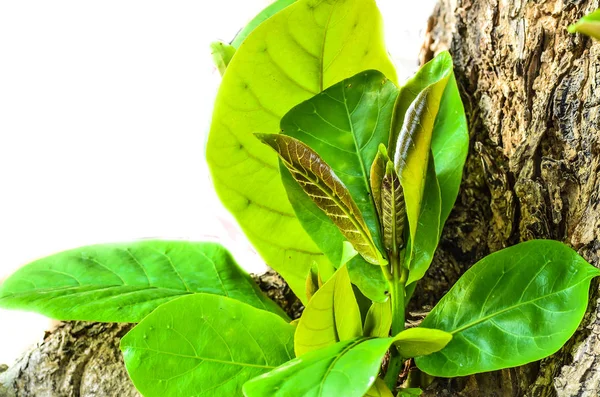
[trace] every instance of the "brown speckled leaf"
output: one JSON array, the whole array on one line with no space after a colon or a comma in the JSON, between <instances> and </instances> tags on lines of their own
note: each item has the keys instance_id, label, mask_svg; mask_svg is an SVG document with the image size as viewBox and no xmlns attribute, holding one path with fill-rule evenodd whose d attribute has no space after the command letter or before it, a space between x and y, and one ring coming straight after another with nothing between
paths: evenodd
<instances>
[{"instance_id":1,"label":"brown speckled leaf","mask_svg":"<svg viewBox=\"0 0 600 397\"><path fill-rule=\"evenodd\" d=\"M375 264L380 264L383 260L373 241L372 237L366 225L363 217L348 190L336 175L328 164L312 149L297 139L288 136L277 134L255 134L261 141L274 149L278 154L283 163L305 192L316 204L334 223L353 246L355 250L369 262Z\"/></svg>"}]
</instances>

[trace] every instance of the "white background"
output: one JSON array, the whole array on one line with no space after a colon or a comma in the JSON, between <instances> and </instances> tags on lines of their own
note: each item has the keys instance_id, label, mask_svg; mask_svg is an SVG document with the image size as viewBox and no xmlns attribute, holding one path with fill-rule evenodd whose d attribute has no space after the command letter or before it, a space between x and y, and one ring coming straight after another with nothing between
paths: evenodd
<instances>
[{"instance_id":1,"label":"white background","mask_svg":"<svg viewBox=\"0 0 600 397\"><path fill-rule=\"evenodd\" d=\"M0 281L26 262L63 250L88 244L129 240L147 237L199 239L216 238L230 247L241 264L252 269L260 268L260 261L232 226L232 221L220 205L212 189L204 159L204 147L208 130L213 100L220 78L212 63L209 44L216 39L230 41L241 27L267 4L269 0L169 1L137 0L38 0L0 1ZM378 0L385 22L388 47L398 67L401 81L413 72L427 19L433 8L435 0L420 0L409 5L403 0ZM9 364L27 347L38 340L49 325L49 320L35 314L0 310L0 362Z\"/></svg>"}]
</instances>

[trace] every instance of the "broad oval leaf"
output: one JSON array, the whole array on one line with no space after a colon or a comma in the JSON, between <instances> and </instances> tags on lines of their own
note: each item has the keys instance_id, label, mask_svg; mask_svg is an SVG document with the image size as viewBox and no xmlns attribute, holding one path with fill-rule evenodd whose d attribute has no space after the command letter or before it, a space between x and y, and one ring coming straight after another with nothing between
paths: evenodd
<instances>
[{"instance_id":1,"label":"broad oval leaf","mask_svg":"<svg viewBox=\"0 0 600 397\"><path fill-rule=\"evenodd\" d=\"M325 348L311 352L301 357L295 359L268 373L251 380L244 385L243 389L245 397L261 397L265 396L284 397L294 397L298 396L309 397L335 396L354 397L362 397L367 393L378 374L382 360L391 343L391 338L378 338L372 339L360 338L334 344Z\"/></svg>"},{"instance_id":2,"label":"broad oval leaf","mask_svg":"<svg viewBox=\"0 0 600 397\"><path fill-rule=\"evenodd\" d=\"M327 260L301 226L292 209L280 178L276 157L253 136L253 132L274 132L279 130L279 121L291 108L326 88L363 70L376 69L395 80L395 71L384 48L381 17L373 0L356 0L317 2L313 0L299 0L266 20L253 30L236 52L224 76L216 101L207 148L207 158L216 190L224 205L235 217L254 246L265 260L284 277L298 297L305 302L304 285L308 270L314 261L323 262Z\"/></svg>"},{"instance_id":3,"label":"broad oval leaf","mask_svg":"<svg viewBox=\"0 0 600 397\"><path fill-rule=\"evenodd\" d=\"M377 246L381 249L380 227L374 200L371 194L370 181L370 169L378 151L378 146L388 141L394 104L398 93L396 86L379 71L365 71L339 83L295 107L285 115L281 122L282 133L297 139L311 148L328 164L346 187L356 203ZM339 241L336 252L327 251L322 242L331 238L324 233L310 234L314 241L332 261L336 267L340 265L339 260L343 247ZM295 205L294 209L301 223L312 222L312 214L304 215L302 206Z\"/></svg>"},{"instance_id":4,"label":"broad oval leaf","mask_svg":"<svg viewBox=\"0 0 600 397\"><path fill-rule=\"evenodd\" d=\"M367 313L364 328L364 335L374 337L388 337L389 335L392 323L392 317L391 298L386 301L381 303L373 302Z\"/></svg>"},{"instance_id":5,"label":"broad oval leaf","mask_svg":"<svg viewBox=\"0 0 600 397\"><path fill-rule=\"evenodd\" d=\"M554 353L573 335L584 315L588 300L588 291L591 279L600 274L600 270L590 265L573 250L559 242L546 240L532 240L489 255L466 272L423 321L422 326L446 331L453 335L452 341L440 352L417 358L416 363L421 370L433 376L449 377L462 376L521 365L541 359Z\"/></svg>"},{"instance_id":6,"label":"broad oval leaf","mask_svg":"<svg viewBox=\"0 0 600 397\"><path fill-rule=\"evenodd\" d=\"M294 344L296 356L301 356L315 350L346 340L354 338L362 335L362 321L359 307L351 285L346 267L342 266L314 295L304 309L296 330Z\"/></svg>"},{"instance_id":7,"label":"broad oval leaf","mask_svg":"<svg viewBox=\"0 0 600 397\"><path fill-rule=\"evenodd\" d=\"M141 322L122 339L121 346L127 370L136 388L146 397L193 396L239 396L245 381L268 371L293 358L293 339L294 327L275 315L226 297L204 294L197 294L180 298L159 307Z\"/></svg>"},{"instance_id":8,"label":"broad oval leaf","mask_svg":"<svg viewBox=\"0 0 600 397\"><path fill-rule=\"evenodd\" d=\"M439 351L442 349L451 341L452 337L450 333L435 329L429 329L427 328L419 327L407 329L399 333L394 339L394 344L400 355L404 358L411 358L419 356L425 356Z\"/></svg>"},{"instance_id":9,"label":"broad oval leaf","mask_svg":"<svg viewBox=\"0 0 600 397\"><path fill-rule=\"evenodd\" d=\"M294 138L280 134L255 134L261 141L276 151L283 163L290 172L295 180L316 205L330 218L358 253L364 258L374 264L380 264L383 260L382 256L375 244L359 208L346 187L327 163L311 148L302 142Z\"/></svg>"},{"instance_id":10,"label":"broad oval leaf","mask_svg":"<svg viewBox=\"0 0 600 397\"><path fill-rule=\"evenodd\" d=\"M241 269L227 250L217 243L147 240L127 243L92 245L59 253L36 261L23 267L5 281L0 288L0 307L34 311L56 319L113 322L138 322L160 305L181 296L198 293L207 293L228 296L245 302L257 308L272 311L287 318L280 308L264 295L248 275Z\"/></svg>"},{"instance_id":11,"label":"broad oval leaf","mask_svg":"<svg viewBox=\"0 0 600 397\"><path fill-rule=\"evenodd\" d=\"M573 24L568 27L568 31L571 33L581 33L589 36L597 40L600 40L600 9L599 9L581 18L577 23Z\"/></svg>"}]
</instances>

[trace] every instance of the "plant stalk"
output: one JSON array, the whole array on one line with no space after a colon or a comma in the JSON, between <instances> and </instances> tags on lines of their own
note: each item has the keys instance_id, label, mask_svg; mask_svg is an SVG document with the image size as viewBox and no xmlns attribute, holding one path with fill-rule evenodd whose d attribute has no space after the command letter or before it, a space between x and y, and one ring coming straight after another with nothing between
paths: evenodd
<instances>
[{"instance_id":1,"label":"plant stalk","mask_svg":"<svg viewBox=\"0 0 600 397\"><path fill-rule=\"evenodd\" d=\"M407 277L407 271L401 265L402 261L400 257L397 253L393 253L390 257L391 279L388 279L390 287L390 295L392 306L392 336L395 336L404 330L405 326L405 285ZM390 390L395 391L398 378L404 364L404 360L393 345L390 350L390 360L384 380ZM386 278L390 275L387 273Z\"/></svg>"}]
</instances>

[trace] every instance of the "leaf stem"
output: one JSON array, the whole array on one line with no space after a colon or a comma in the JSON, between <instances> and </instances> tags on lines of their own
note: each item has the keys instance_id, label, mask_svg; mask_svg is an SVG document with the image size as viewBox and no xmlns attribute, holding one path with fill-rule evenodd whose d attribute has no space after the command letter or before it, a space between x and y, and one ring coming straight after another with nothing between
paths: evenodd
<instances>
[{"instance_id":1,"label":"leaf stem","mask_svg":"<svg viewBox=\"0 0 600 397\"><path fill-rule=\"evenodd\" d=\"M395 336L404 330L405 326L405 285L408 274L408 270L401 266L404 250L400 253L391 253L390 258L391 276L389 269L385 269L386 278L390 275L392 279L388 279L390 290L390 295L392 306L392 336ZM393 345L390 350L390 360L384 380L390 390L395 391L399 375L405 361Z\"/></svg>"}]
</instances>

